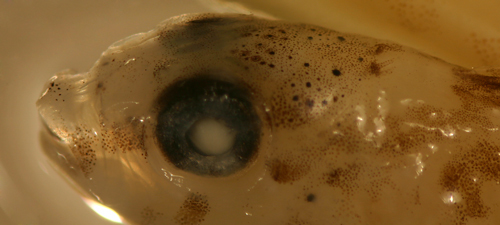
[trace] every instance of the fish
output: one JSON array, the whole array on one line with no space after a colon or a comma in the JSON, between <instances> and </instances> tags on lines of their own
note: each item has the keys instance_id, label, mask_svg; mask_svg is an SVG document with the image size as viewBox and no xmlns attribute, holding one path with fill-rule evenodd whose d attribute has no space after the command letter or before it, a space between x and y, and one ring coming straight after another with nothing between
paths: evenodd
<instances>
[{"instance_id":1,"label":"fish","mask_svg":"<svg viewBox=\"0 0 500 225\"><path fill-rule=\"evenodd\" d=\"M66 70L50 78L36 104L44 126L41 141L44 153L82 196L111 208L130 224L177 224L181 225L238 224L351 224L495 224L500 221L500 130L500 70L492 67L465 68L399 44L355 34L343 33L317 26L256 17L250 14L184 14L168 19L150 31L133 35L112 44L87 73Z\"/></svg>"}]
</instances>

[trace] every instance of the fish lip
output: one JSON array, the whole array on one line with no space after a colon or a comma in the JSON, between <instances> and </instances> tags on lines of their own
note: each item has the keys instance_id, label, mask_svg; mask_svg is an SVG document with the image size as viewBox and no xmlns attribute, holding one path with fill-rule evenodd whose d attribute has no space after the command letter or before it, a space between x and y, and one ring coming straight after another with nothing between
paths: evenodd
<instances>
[{"instance_id":1,"label":"fish lip","mask_svg":"<svg viewBox=\"0 0 500 225\"><path fill-rule=\"evenodd\" d=\"M44 119L40 116L40 120L42 121L42 132L48 133L47 134L61 142L64 140L61 137L51 130L49 126Z\"/></svg>"},{"instance_id":2,"label":"fish lip","mask_svg":"<svg viewBox=\"0 0 500 225\"><path fill-rule=\"evenodd\" d=\"M44 125L45 128L39 132L39 140L41 147L42 151L44 155L48 160L50 165L60 174L68 180L70 180L80 176L81 173L79 169L78 163L71 150L68 145L69 144L56 134L51 131L49 127Z\"/></svg>"}]
</instances>

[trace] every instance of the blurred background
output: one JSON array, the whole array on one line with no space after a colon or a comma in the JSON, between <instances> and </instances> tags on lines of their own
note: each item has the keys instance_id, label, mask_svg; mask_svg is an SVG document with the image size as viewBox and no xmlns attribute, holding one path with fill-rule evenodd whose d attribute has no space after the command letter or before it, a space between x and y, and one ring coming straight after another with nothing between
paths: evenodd
<instances>
[{"instance_id":1,"label":"blurred background","mask_svg":"<svg viewBox=\"0 0 500 225\"><path fill-rule=\"evenodd\" d=\"M112 224L94 212L83 201L56 173L41 154L38 138L40 123L35 106L35 102L42 91L42 86L52 75L67 68L82 72L87 71L110 44L129 35L150 30L163 20L183 13L210 12L208 8L193 0L150 0L146 1L124 0L89 0L81 1L47 0L42 1L30 0L0 0L0 177L0 225L64 225L68 224L79 225L101 225Z\"/></svg>"},{"instance_id":2,"label":"blurred background","mask_svg":"<svg viewBox=\"0 0 500 225\"><path fill-rule=\"evenodd\" d=\"M114 224L95 213L53 170L40 152L38 137L40 126L35 104L45 82L54 74L65 69L72 69L81 72L87 71L110 44L132 34L149 30L164 19L185 13L224 11L249 12L244 10L235 10L237 2L241 2L258 14L267 14L292 21L313 23L340 31L361 34L394 41L411 46L432 55L465 67L491 67L500 68L500 14L496 12L500 7L500 0L413 0L310 0L306 1L296 0L229 0L222 6L214 7L213 0L206 0L202 3L194 0L90 0L80 1L58 0L0 0L0 224L61 225L69 224L80 225L99 225Z\"/></svg>"}]
</instances>

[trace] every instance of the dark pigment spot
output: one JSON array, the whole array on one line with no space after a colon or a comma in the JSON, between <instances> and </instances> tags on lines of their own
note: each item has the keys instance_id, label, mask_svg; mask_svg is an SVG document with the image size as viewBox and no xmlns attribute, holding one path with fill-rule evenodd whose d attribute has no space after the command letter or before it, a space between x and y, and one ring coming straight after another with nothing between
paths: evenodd
<instances>
[{"instance_id":1,"label":"dark pigment spot","mask_svg":"<svg viewBox=\"0 0 500 225\"><path fill-rule=\"evenodd\" d=\"M376 76L380 75L381 71L381 66L378 64L374 62L371 62L369 69L370 73L376 75Z\"/></svg>"},{"instance_id":2,"label":"dark pigment spot","mask_svg":"<svg viewBox=\"0 0 500 225\"><path fill-rule=\"evenodd\" d=\"M253 62L257 62L261 60L261 57L259 56L253 56L250 58Z\"/></svg>"},{"instance_id":3,"label":"dark pigment spot","mask_svg":"<svg viewBox=\"0 0 500 225\"><path fill-rule=\"evenodd\" d=\"M313 202L316 198L314 194L309 194L308 196L307 194L306 200L309 202Z\"/></svg>"},{"instance_id":4,"label":"dark pigment spot","mask_svg":"<svg viewBox=\"0 0 500 225\"><path fill-rule=\"evenodd\" d=\"M311 108L314 106L314 101L309 99L307 100L306 101L306 105Z\"/></svg>"}]
</instances>

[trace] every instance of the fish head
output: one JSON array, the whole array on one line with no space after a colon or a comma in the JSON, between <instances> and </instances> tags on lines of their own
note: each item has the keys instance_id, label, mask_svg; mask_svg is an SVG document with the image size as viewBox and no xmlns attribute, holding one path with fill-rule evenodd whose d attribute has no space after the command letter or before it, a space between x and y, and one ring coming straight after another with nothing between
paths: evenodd
<instances>
[{"instance_id":1,"label":"fish head","mask_svg":"<svg viewBox=\"0 0 500 225\"><path fill-rule=\"evenodd\" d=\"M479 126L495 127L490 120L474 119L469 111L451 116L445 112L461 109L466 94L458 95L461 89L453 88L461 82L458 74L466 71L432 57L393 43L356 35L345 34L315 26L261 19L247 15L223 14L192 14L172 18L162 23L154 30L128 37L111 45L87 73L62 73L51 78L37 104L46 128L42 135L43 149L51 160L84 196L112 208L132 224L219 224L223 221L229 224L396 224L401 220L425 223L450 220L448 214L455 212L462 216L487 215L487 205L476 206L477 214L454 208L456 202L474 201L465 184L445 172L448 167L454 175L450 152L440 150L456 148L457 143L468 142L467 130L456 130L455 123L474 129ZM461 142L453 142L454 135L462 137ZM434 119L432 112L440 118L452 118L456 120ZM479 131L473 135L485 135Z\"/></svg>"}]
</instances>

